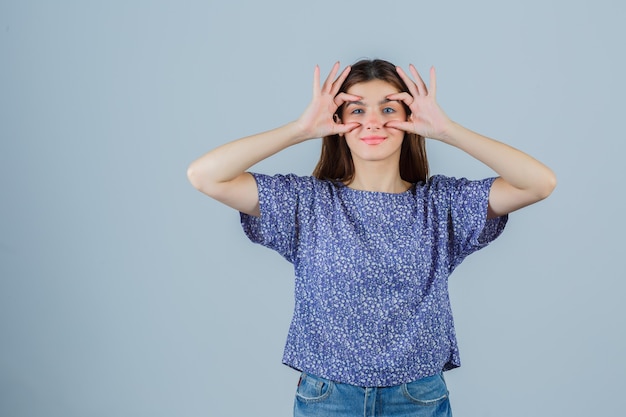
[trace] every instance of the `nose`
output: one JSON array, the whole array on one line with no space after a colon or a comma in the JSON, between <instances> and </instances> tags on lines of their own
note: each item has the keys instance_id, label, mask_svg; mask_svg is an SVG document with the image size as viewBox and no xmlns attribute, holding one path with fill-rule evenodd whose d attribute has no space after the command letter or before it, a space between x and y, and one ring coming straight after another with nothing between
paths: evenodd
<instances>
[{"instance_id":1,"label":"nose","mask_svg":"<svg viewBox=\"0 0 626 417\"><path fill-rule=\"evenodd\" d=\"M364 121L364 127L369 130L374 130L379 129L383 126L384 122L382 119L382 115L379 114L375 112L368 112Z\"/></svg>"}]
</instances>

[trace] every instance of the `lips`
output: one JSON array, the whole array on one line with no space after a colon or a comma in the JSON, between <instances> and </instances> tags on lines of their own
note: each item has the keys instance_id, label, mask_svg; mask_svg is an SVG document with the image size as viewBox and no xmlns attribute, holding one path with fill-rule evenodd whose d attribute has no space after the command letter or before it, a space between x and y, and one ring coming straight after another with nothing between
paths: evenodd
<instances>
[{"instance_id":1,"label":"lips","mask_svg":"<svg viewBox=\"0 0 626 417\"><path fill-rule=\"evenodd\" d=\"M367 136L369 137L364 137L360 139L365 143L369 145L377 145L383 142L386 138L381 136Z\"/></svg>"}]
</instances>

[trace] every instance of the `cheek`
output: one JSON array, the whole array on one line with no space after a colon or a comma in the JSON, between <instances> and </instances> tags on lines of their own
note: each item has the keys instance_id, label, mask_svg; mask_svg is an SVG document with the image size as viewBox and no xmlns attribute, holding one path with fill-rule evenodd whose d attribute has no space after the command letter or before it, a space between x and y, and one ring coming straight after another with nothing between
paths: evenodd
<instances>
[{"instance_id":1,"label":"cheek","mask_svg":"<svg viewBox=\"0 0 626 417\"><path fill-rule=\"evenodd\" d=\"M344 136L347 142L349 143L352 141L358 140L359 136L359 128L357 127L358 128L351 130L353 131L347 132L344 135Z\"/></svg>"},{"instance_id":2,"label":"cheek","mask_svg":"<svg viewBox=\"0 0 626 417\"><path fill-rule=\"evenodd\" d=\"M353 147L358 145L360 142L360 135L359 128L358 128L344 134L344 138L348 148L352 149Z\"/></svg>"}]
</instances>

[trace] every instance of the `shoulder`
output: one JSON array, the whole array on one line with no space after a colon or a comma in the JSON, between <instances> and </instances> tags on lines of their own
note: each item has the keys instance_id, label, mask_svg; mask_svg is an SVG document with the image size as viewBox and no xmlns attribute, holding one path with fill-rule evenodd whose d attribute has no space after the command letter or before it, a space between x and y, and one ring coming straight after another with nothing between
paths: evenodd
<instances>
[{"instance_id":1,"label":"shoulder","mask_svg":"<svg viewBox=\"0 0 626 417\"><path fill-rule=\"evenodd\" d=\"M462 184L464 179L459 179L454 177L450 177L442 175L433 175L424 182L416 183L416 190L418 195L427 196L449 194L452 190L456 188L461 184Z\"/></svg>"},{"instance_id":2,"label":"shoulder","mask_svg":"<svg viewBox=\"0 0 626 417\"><path fill-rule=\"evenodd\" d=\"M459 178L440 175L435 175L430 178L424 183L420 183L416 188L417 197L437 207L465 207L469 205L480 205L488 200L491 187L495 178L486 178L477 180L473 180L463 177Z\"/></svg>"},{"instance_id":3,"label":"shoulder","mask_svg":"<svg viewBox=\"0 0 626 417\"><path fill-rule=\"evenodd\" d=\"M312 176L302 176L291 173L287 174L275 174L271 175L258 173L251 173L257 183L260 193L267 192L277 193L275 192L291 193L299 195L313 194L317 194L321 192L328 192L337 187L337 183L327 180L322 180Z\"/></svg>"},{"instance_id":4,"label":"shoulder","mask_svg":"<svg viewBox=\"0 0 626 417\"><path fill-rule=\"evenodd\" d=\"M422 183L424 188L433 191L444 191L453 192L461 190L478 189L489 189L495 178L486 178L477 180L473 180L463 177L458 178L441 175L434 175L427 180L426 183Z\"/></svg>"},{"instance_id":5,"label":"shoulder","mask_svg":"<svg viewBox=\"0 0 626 417\"><path fill-rule=\"evenodd\" d=\"M464 177L458 178L439 174L431 176L426 182L426 185L431 188L448 188L457 186L465 184L471 181Z\"/></svg>"}]
</instances>

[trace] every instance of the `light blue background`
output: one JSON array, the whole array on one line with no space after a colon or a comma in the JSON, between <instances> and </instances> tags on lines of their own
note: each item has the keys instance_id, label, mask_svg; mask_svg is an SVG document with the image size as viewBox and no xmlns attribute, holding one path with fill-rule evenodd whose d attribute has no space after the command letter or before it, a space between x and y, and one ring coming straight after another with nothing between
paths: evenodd
<instances>
[{"instance_id":1,"label":"light blue background","mask_svg":"<svg viewBox=\"0 0 626 417\"><path fill-rule=\"evenodd\" d=\"M447 374L455 416L622 416L621 402L626 366L624 242L624 73L625 5L617 0L433 1L67 1L4 1L0 2L0 413L1 417L42 416L289 416L298 375L279 363L292 309L292 267L275 253L249 243L239 228L238 214L199 194L186 182L188 162L221 143L294 120L309 102L314 64L326 74L336 59L347 65L363 57L381 57L405 67L412 61L425 75L432 64L438 68L439 102L450 116L466 126L527 151L555 169L560 183L550 199L512 215L506 231L493 245L469 258L452 276L451 289L463 366ZM492 175L489 170L455 149L428 142L432 172L476 178ZM256 171L310 173L319 155L319 140L289 149L255 167Z\"/></svg>"}]
</instances>

